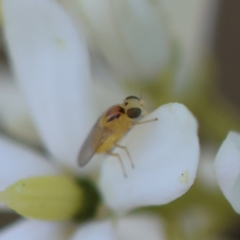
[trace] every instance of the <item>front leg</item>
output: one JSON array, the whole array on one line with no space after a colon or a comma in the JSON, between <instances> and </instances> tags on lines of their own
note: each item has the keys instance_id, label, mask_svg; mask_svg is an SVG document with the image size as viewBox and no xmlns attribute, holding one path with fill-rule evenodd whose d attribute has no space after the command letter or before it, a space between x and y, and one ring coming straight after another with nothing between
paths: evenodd
<instances>
[{"instance_id":1,"label":"front leg","mask_svg":"<svg viewBox=\"0 0 240 240\"><path fill-rule=\"evenodd\" d=\"M132 121L133 125L138 125L150 122L153 122L158 120L158 118L153 118L155 119L152 119L140 122Z\"/></svg>"}]
</instances>

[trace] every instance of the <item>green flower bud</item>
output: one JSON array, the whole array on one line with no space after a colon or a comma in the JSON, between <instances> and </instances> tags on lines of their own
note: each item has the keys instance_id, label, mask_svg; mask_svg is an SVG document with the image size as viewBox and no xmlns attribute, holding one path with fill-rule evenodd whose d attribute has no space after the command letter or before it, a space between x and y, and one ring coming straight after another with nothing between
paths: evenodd
<instances>
[{"instance_id":1,"label":"green flower bud","mask_svg":"<svg viewBox=\"0 0 240 240\"><path fill-rule=\"evenodd\" d=\"M0 201L4 202L7 206L23 216L37 219L52 220L66 220L73 219L83 206L83 191L76 182L72 179L68 177L64 176L41 176L39 177L34 177L21 180L10 186L0 193Z\"/></svg>"}]
</instances>

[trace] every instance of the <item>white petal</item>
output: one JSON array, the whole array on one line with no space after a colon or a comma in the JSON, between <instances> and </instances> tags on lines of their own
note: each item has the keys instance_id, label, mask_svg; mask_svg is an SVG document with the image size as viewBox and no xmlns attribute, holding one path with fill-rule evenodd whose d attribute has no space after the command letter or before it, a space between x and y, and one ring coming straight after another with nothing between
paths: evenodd
<instances>
[{"instance_id":1,"label":"white petal","mask_svg":"<svg viewBox=\"0 0 240 240\"><path fill-rule=\"evenodd\" d=\"M169 56L169 41L166 28L164 25L165 18L160 9L149 1L145 0L133 0L111 1L103 0L99 1L91 0L77 0L73 1L59 0L62 2L73 12L82 18L86 26L87 30L91 35L93 40L103 53L112 67L119 73L130 79L143 79L154 76L159 73L162 68L166 66ZM70 5L74 3L74 7Z\"/></svg>"},{"instance_id":2,"label":"white petal","mask_svg":"<svg viewBox=\"0 0 240 240\"><path fill-rule=\"evenodd\" d=\"M118 240L144 240L148 239L155 240L163 240L167 239L165 233L163 224L158 217L154 216L155 215L139 214L134 214L136 215L131 215L121 219L120 220L117 228Z\"/></svg>"},{"instance_id":3,"label":"white petal","mask_svg":"<svg viewBox=\"0 0 240 240\"><path fill-rule=\"evenodd\" d=\"M71 239L72 240L77 240L81 239L88 240L118 240L115 235L114 230L110 221L104 221L100 222L95 222L86 224L81 226L77 232L76 230L76 232Z\"/></svg>"},{"instance_id":4,"label":"white petal","mask_svg":"<svg viewBox=\"0 0 240 240\"><path fill-rule=\"evenodd\" d=\"M69 234L70 236L69 230L71 230L71 226L61 223L43 222L39 221L27 220L21 220L11 225L5 229L0 233L0 239L3 240L14 240L18 239L31 240L65 240L69 239Z\"/></svg>"},{"instance_id":5,"label":"white petal","mask_svg":"<svg viewBox=\"0 0 240 240\"><path fill-rule=\"evenodd\" d=\"M190 187L195 179L199 156L199 146L197 132L197 122L190 112L181 104L176 103L164 105L142 120L152 119L157 117L158 121L152 122L137 126L132 130L120 144L127 147L133 160L135 165L135 169L131 169L129 159L123 150L116 149L114 152L118 152L122 158L127 174L127 178L124 176L118 160L113 157L108 157L103 164L100 180L100 186L107 205L111 208L119 212L126 211L141 206L165 204L170 202L184 194Z\"/></svg>"},{"instance_id":6,"label":"white petal","mask_svg":"<svg viewBox=\"0 0 240 240\"><path fill-rule=\"evenodd\" d=\"M47 0L39 0L35 1L27 0L5 0L3 6L4 14L5 32L11 56L18 80L26 96L40 135L50 152L58 159L70 165L75 169L76 165L76 157L80 147L96 118L94 106L94 96L92 93L92 87L86 43L83 35L78 34L70 18L57 1Z\"/></svg>"},{"instance_id":7,"label":"white petal","mask_svg":"<svg viewBox=\"0 0 240 240\"><path fill-rule=\"evenodd\" d=\"M45 158L31 150L27 148L22 145L17 144L1 136L0 139L0 191L4 189L8 186L21 179L24 178L40 175L46 175L55 174L59 172L54 168Z\"/></svg>"},{"instance_id":8,"label":"white petal","mask_svg":"<svg viewBox=\"0 0 240 240\"><path fill-rule=\"evenodd\" d=\"M35 146L40 146L41 142L33 123L28 109L25 100L16 85L16 84L11 81L9 71L4 76L2 72L0 74L1 78L0 83L0 125L4 132L22 141Z\"/></svg>"},{"instance_id":9,"label":"white petal","mask_svg":"<svg viewBox=\"0 0 240 240\"><path fill-rule=\"evenodd\" d=\"M230 132L227 137L222 144L219 150L215 160L215 170L218 182L223 193L230 203L236 212L240 213L240 194L239 196L240 183L239 178L240 180L240 134L235 132Z\"/></svg>"}]
</instances>

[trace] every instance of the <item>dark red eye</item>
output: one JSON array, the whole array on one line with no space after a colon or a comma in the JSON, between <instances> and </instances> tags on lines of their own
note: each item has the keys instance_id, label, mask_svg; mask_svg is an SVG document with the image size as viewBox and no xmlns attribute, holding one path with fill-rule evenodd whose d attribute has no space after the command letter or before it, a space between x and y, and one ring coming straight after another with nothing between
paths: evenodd
<instances>
[{"instance_id":1,"label":"dark red eye","mask_svg":"<svg viewBox=\"0 0 240 240\"><path fill-rule=\"evenodd\" d=\"M127 110L127 116L130 118L137 118L141 115L141 111L142 112L140 108L131 108Z\"/></svg>"}]
</instances>

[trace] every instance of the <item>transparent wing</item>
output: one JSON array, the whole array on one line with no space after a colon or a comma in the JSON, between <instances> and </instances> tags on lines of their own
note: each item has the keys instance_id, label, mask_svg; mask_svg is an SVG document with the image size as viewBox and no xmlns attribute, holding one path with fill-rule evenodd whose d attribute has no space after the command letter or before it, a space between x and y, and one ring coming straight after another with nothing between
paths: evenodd
<instances>
[{"instance_id":1,"label":"transparent wing","mask_svg":"<svg viewBox=\"0 0 240 240\"><path fill-rule=\"evenodd\" d=\"M100 145L105 141L112 132L113 131L107 130L109 129L99 127L99 122L100 118L99 118L89 134L84 143L79 153L78 158L78 164L82 167L86 165L91 159Z\"/></svg>"}]
</instances>

